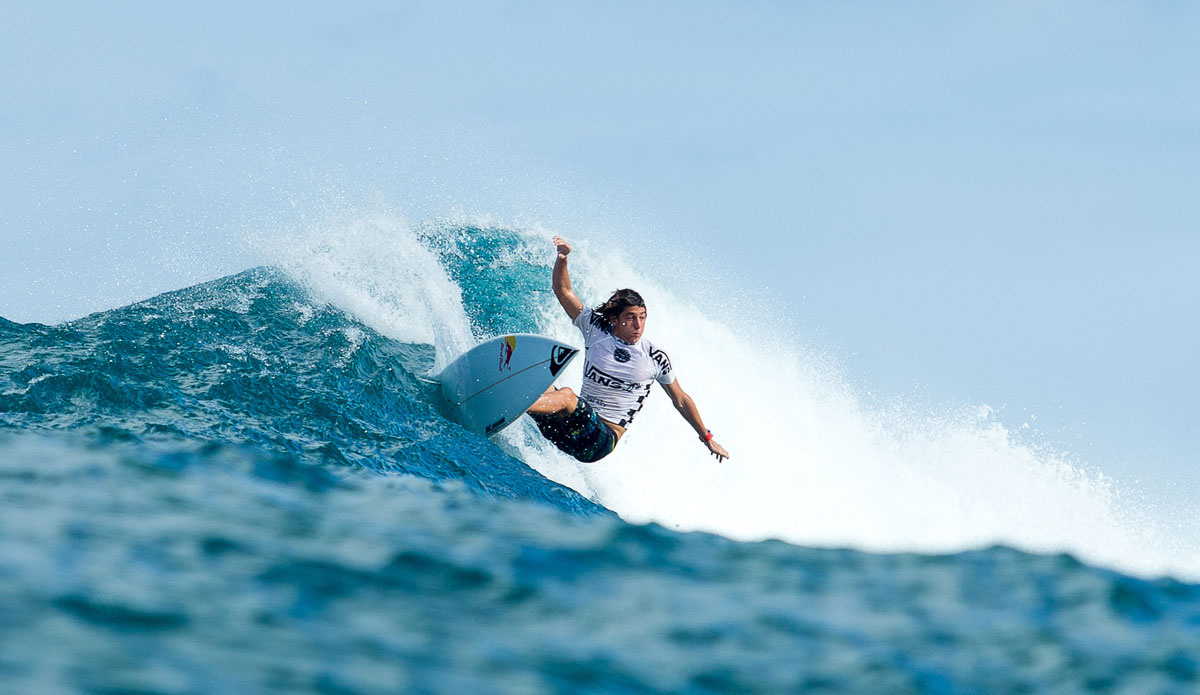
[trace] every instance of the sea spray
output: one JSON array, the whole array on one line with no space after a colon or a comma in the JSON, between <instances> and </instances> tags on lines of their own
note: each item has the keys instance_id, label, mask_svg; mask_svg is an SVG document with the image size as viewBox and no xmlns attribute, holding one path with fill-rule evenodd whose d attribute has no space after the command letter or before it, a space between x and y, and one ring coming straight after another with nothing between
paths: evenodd
<instances>
[{"instance_id":1,"label":"sea spray","mask_svg":"<svg viewBox=\"0 0 1200 695\"><path fill-rule=\"evenodd\" d=\"M0 322L0 642L0 682L13 692L536 693L686 692L739 695L786 692L1195 692L1200 683L1200 586L1192 584L1195 542L1164 552L1152 508L1135 521L1119 488L1067 461L1018 443L982 409L965 409L958 418L868 404L828 362L738 330L639 274L606 246L579 239L576 289L591 303L618 285L637 285L648 297L655 337L670 347L681 379L735 458L718 466L661 396L653 396L613 458L585 467L553 450L526 424L493 441L467 433L431 408L434 345L390 339L370 323L411 338L437 333L412 317L459 326L466 342L519 327L574 338L545 283L550 261L543 229L424 224L411 235L372 221L323 248L319 232L285 249L316 267L301 284L276 268L258 268L57 326ZM339 264L372 251L431 262L424 268L373 276ZM1146 579L1083 563L1075 556L1149 575L1175 571L1178 578ZM622 514L630 524L532 470L531 465ZM996 537L1038 552L987 546ZM1087 527L1108 545L1098 551L1080 529ZM741 542L768 535L790 541ZM678 531L711 527L722 535Z\"/></svg>"},{"instance_id":2,"label":"sea spray","mask_svg":"<svg viewBox=\"0 0 1200 695\"><path fill-rule=\"evenodd\" d=\"M763 346L733 331L709 312L662 286L662 278L644 278L621 250L599 247L585 250L603 259L573 270L572 277L585 303L598 304L616 287L632 286L641 290L648 303L648 334L670 353L679 383L697 402L706 424L734 457L717 464L663 394L653 394L614 454L600 464L577 467L542 447L530 446L524 459L553 478L572 485L631 521L656 521L673 528L704 530L742 539L778 538L806 545L841 546L883 551L951 552L1003 543L1037 552L1071 552L1091 562L1147 574L1175 573L1200 577L1195 539L1173 538L1160 527L1136 524L1137 510L1123 507L1112 480L1054 451L1016 440L987 407L963 407L954 413L936 412L909 404L878 405L865 399L829 361L808 361L798 347L778 341ZM539 329L559 339L570 339L573 328L556 306L539 315ZM578 385L577 373L563 380Z\"/></svg>"},{"instance_id":3,"label":"sea spray","mask_svg":"<svg viewBox=\"0 0 1200 695\"><path fill-rule=\"evenodd\" d=\"M769 341L746 336L669 287L669 278L647 277L624 249L567 234L575 249L569 259L574 289L587 305L596 305L617 287L634 286L645 296L649 310L648 334L669 351L681 386L695 399L706 422L733 457L716 463L662 393L653 393L613 455L596 464L580 464L556 451L527 423L508 429L496 442L537 471L580 492L632 522L656 522L679 530L704 530L744 540L776 538L799 544L898 552L951 552L1003 543L1036 552L1069 552L1087 560L1132 572L1200 577L1195 539L1181 538L1151 521L1094 468L1013 436L984 405L946 413L900 403L881 405L864 397L829 360L813 359L783 334ZM388 336L432 337L440 361L481 339L505 332L530 331L575 344L580 339L549 289L553 231L534 227L432 222L415 228L386 215L345 225L315 228L281 245L280 262L329 300ZM583 366L574 363L559 379L558 385L579 388Z\"/></svg>"},{"instance_id":4,"label":"sea spray","mask_svg":"<svg viewBox=\"0 0 1200 695\"><path fill-rule=\"evenodd\" d=\"M250 244L257 252L328 301L391 338L405 342L432 344L436 349L434 374L473 344L459 289L448 277L435 254L411 225L395 216L381 215L375 217L333 221L299 230L278 230L254 235Z\"/></svg>"}]
</instances>

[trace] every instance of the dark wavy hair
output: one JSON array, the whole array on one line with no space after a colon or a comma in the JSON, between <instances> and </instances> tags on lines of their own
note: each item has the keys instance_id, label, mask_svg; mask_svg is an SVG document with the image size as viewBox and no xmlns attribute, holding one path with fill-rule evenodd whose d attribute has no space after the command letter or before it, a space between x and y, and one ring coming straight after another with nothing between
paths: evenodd
<instances>
[{"instance_id":1,"label":"dark wavy hair","mask_svg":"<svg viewBox=\"0 0 1200 695\"><path fill-rule=\"evenodd\" d=\"M615 325L616 320L624 310L630 307L637 307L646 308L645 302L639 293L632 289L617 289L608 300L595 308L595 312L603 316L611 325Z\"/></svg>"}]
</instances>

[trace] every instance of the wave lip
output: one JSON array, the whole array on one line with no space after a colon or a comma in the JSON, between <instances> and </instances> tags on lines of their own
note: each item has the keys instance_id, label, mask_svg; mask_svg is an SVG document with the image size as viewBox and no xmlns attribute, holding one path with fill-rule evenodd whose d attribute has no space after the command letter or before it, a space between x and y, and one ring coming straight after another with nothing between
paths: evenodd
<instances>
[{"instance_id":1,"label":"wave lip","mask_svg":"<svg viewBox=\"0 0 1200 695\"><path fill-rule=\"evenodd\" d=\"M1196 532L1175 525L1091 466L1014 437L984 406L947 414L909 405L881 406L863 396L830 359L798 349L789 336L770 337L775 316L765 316L756 332L734 331L712 307L697 307L686 293L662 286L616 249L576 240L572 269L575 289L593 304L617 287L637 287L650 305L650 334L669 351L681 381L700 404L706 422L736 457L723 466L711 461L663 396L652 396L618 449L600 465L581 466L550 447L528 423L510 428L493 441L468 436L434 412L425 376L478 340L513 331L534 332L575 345L579 339L547 286L552 252L545 230L458 221L412 226L388 217L372 217L262 241L276 267L262 268L59 326L0 326L10 369L0 373L0 416L8 426L39 429L115 428L136 437L175 436L254 444L327 465L459 480L482 492L542 499L581 511L608 508L627 520L716 533L743 540L778 538L795 544L889 552L948 553L1000 544L1045 553L1069 552L1089 562L1147 576L1200 577ZM561 375L559 384L577 386L582 367L572 364Z\"/></svg>"},{"instance_id":2,"label":"wave lip","mask_svg":"<svg viewBox=\"0 0 1200 695\"><path fill-rule=\"evenodd\" d=\"M16 367L0 375L0 426L25 430L84 432L111 439L115 431L135 439L173 438L260 447L265 451L298 457L314 465L358 467L378 473L401 473L436 480L460 480L483 493L534 498L588 513L596 507L536 474L485 439L471 436L438 415L432 406L431 387L420 379L433 366L433 346L398 342L385 337L330 304L314 299L310 292L276 268L256 269L58 326L4 325L4 364Z\"/></svg>"}]
</instances>

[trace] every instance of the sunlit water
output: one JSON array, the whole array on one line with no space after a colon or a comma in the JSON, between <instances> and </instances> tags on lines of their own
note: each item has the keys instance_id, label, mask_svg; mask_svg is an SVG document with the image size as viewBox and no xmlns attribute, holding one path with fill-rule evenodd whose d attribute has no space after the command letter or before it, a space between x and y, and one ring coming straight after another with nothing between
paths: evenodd
<instances>
[{"instance_id":1,"label":"sunlit water","mask_svg":"<svg viewBox=\"0 0 1200 695\"><path fill-rule=\"evenodd\" d=\"M636 286L649 301L650 334L669 351L678 376L734 459L714 462L662 395L654 395L612 457L588 466L562 457L522 422L492 441L468 434L436 413L426 377L478 339L506 332L536 332L579 344L548 288L550 249L545 231L441 224L414 227L377 217L258 240L271 265L58 326L0 325L0 692L203 693L256 692L767 693L1196 692L1200 681L1200 544L1131 499L1102 475L1011 435L983 408L948 414L866 403L837 372L782 339L751 338L636 270L619 255L581 243L571 261L577 292L592 304L618 286ZM579 364L564 373L562 384L578 386Z\"/></svg>"}]
</instances>

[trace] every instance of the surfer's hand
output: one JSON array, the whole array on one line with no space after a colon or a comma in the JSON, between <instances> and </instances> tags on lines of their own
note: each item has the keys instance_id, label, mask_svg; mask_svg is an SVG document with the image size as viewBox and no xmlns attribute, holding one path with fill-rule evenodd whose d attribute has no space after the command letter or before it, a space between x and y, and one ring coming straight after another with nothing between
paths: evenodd
<instances>
[{"instance_id":1,"label":"surfer's hand","mask_svg":"<svg viewBox=\"0 0 1200 695\"><path fill-rule=\"evenodd\" d=\"M728 452L714 440L709 440L706 445L711 453L717 458L718 462L721 462L730 457L729 456Z\"/></svg>"},{"instance_id":2,"label":"surfer's hand","mask_svg":"<svg viewBox=\"0 0 1200 695\"><path fill-rule=\"evenodd\" d=\"M570 245L560 236L553 237L553 241L557 247L558 257L559 258L564 260L571 251Z\"/></svg>"}]
</instances>

